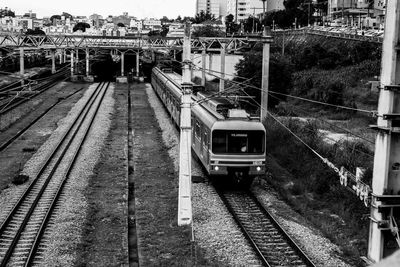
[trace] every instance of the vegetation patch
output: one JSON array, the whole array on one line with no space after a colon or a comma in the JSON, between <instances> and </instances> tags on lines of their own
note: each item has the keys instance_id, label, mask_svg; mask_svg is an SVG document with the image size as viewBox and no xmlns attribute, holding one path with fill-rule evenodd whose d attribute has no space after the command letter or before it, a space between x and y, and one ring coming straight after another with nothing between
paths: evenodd
<instances>
[{"instance_id":1,"label":"vegetation patch","mask_svg":"<svg viewBox=\"0 0 400 267\"><path fill-rule=\"evenodd\" d=\"M28 175L20 174L16 176L12 179L12 183L16 185L20 185L23 184L29 180L29 176Z\"/></svg>"},{"instance_id":2,"label":"vegetation patch","mask_svg":"<svg viewBox=\"0 0 400 267\"><path fill-rule=\"evenodd\" d=\"M343 255L352 258L352 264L358 264L360 255L366 255L369 223L368 217L369 211L355 195L340 185L338 175L323 163L321 159L279 124L270 118L265 123L267 131L267 146L269 154L273 157L267 161L268 170L272 173L272 178L268 178L268 181L292 207L320 229L329 238L341 247ZM369 149L359 142L343 142L342 146L326 144L314 122L303 123L292 119L286 122L287 126L311 147L339 167L343 166L355 174L356 167L362 167L366 169L365 182L370 183L372 175L372 158L368 156ZM351 153L348 149L360 151L365 153ZM280 166L284 166L284 172Z\"/></svg>"},{"instance_id":3,"label":"vegetation patch","mask_svg":"<svg viewBox=\"0 0 400 267\"><path fill-rule=\"evenodd\" d=\"M32 152L36 151L36 148L34 147L25 147L21 150L24 152Z\"/></svg>"}]
</instances>

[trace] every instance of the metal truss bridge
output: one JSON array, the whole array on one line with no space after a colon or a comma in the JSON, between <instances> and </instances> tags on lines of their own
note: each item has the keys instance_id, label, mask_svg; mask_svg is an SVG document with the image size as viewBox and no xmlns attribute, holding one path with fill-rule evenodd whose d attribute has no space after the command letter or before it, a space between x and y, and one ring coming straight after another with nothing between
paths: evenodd
<instances>
[{"instance_id":1,"label":"metal truss bridge","mask_svg":"<svg viewBox=\"0 0 400 267\"><path fill-rule=\"evenodd\" d=\"M132 49L137 50L158 50L162 49L171 50L182 50L183 42L183 37L165 37L163 38L143 36L135 37L96 36L82 35L28 35L20 34L0 33L0 48L9 49L23 48L27 50L32 49L83 49L87 48L92 49L111 49L128 50ZM225 37L203 37L191 39L191 47L192 51L199 51L203 50L212 51L219 51L224 47L226 51L233 52L251 48L257 43L263 42L272 43L272 36L263 37L259 35L255 37L246 37L242 38L232 37L233 38Z\"/></svg>"}]
</instances>

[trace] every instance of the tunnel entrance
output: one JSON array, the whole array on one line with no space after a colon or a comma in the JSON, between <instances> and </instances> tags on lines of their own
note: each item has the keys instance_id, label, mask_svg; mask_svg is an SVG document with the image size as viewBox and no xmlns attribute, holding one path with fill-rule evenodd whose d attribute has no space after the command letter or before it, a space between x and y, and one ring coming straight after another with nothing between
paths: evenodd
<instances>
[{"instance_id":1,"label":"tunnel entrance","mask_svg":"<svg viewBox=\"0 0 400 267\"><path fill-rule=\"evenodd\" d=\"M109 52L106 54L101 54L97 55L96 60L92 63L91 67L91 71L93 75L96 82L107 81L115 81L115 79L119 65L117 62L114 62Z\"/></svg>"}]
</instances>

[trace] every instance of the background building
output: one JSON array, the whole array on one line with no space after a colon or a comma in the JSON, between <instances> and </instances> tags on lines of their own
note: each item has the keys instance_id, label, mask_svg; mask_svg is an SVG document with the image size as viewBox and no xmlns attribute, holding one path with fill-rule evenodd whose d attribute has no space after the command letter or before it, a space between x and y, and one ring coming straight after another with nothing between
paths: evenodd
<instances>
[{"instance_id":1,"label":"background building","mask_svg":"<svg viewBox=\"0 0 400 267\"><path fill-rule=\"evenodd\" d=\"M218 0L197 0L196 5L196 14L200 13L201 11L207 12L214 15L217 18L221 17L220 16L220 1Z\"/></svg>"},{"instance_id":2,"label":"background building","mask_svg":"<svg viewBox=\"0 0 400 267\"><path fill-rule=\"evenodd\" d=\"M250 16L256 16L261 13L263 12L263 2L260 0L228 0L227 3L227 14L231 14L235 17L235 21L241 21L246 19Z\"/></svg>"}]
</instances>

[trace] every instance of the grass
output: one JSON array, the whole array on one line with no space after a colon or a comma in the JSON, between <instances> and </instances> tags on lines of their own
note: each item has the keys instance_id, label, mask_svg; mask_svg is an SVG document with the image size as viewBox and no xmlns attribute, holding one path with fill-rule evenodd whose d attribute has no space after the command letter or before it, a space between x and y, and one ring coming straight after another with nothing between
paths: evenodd
<instances>
[{"instance_id":1,"label":"grass","mask_svg":"<svg viewBox=\"0 0 400 267\"><path fill-rule=\"evenodd\" d=\"M23 184L29 180L29 176L22 174L18 174L20 175L15 176L12 181L12 183L16 185L20 185Z\"/></svg>"}]
</instances>

